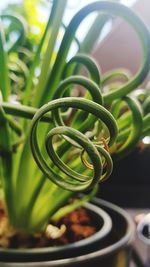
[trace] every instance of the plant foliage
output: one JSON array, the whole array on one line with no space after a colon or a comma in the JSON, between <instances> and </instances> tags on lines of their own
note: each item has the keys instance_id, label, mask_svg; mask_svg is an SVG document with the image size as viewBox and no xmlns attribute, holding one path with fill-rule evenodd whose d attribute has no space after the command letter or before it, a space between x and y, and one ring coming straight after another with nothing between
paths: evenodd
<instances>
[{"instance_id":1,"label":"plant foliage","mask_svg":"<svg viewBox=\"0 0 150 267\"><path fill-rule=\"evenodd\" d=\"M150 115L149 110L148 91L143 91L142 100L135 92L139 85L143 82L149 71L150 61L150 37L149 32L144 24L134 12L119 3L106 1L97 1L84 7L75 15L67 26L62 25L63 15L67 4L66 0L55 0L52 4L50 15L47 24L39 42L35 44L25 41L28 34L28 26L25 20L17 14L2 14L0 28L0 88L1 92L0 109L0 170L1 182L4 193L6 208L10 222L13 226L27 232L43 229L49 220L58 217L80 205L91 198L95 192L97 185L108 178L112 171L112 159L117 160L129 153L133 148L150 130ZM101 76L99 65L88 54L98 38L97 30L101 31L106 22L113 16L119 16L126 20L136 32L140 43L142 52L141 65L135 76L130 75L124 70L114 70ZM98 14L85 38L81 44L76 37L76 32L82 21L94 11ZM85 197L66 208L61 208L80 191L88 192ZM76 42L79 50L68 60L68 56L72 42ZM88 77L84 76L83 67L87 71ZM60 32L64 32L62 38ZM119 82L113 82L117 78Z\"/></svg>"}]
</instances>

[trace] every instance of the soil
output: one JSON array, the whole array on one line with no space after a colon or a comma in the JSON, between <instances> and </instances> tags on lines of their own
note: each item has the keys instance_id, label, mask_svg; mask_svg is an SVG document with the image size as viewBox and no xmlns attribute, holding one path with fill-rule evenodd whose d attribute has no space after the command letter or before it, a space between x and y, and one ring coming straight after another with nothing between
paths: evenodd
<instances>
[{"instance_id":1,"label":"soil","mask_svg":"<svg viewBox=\"0 0 150 267\"><path fill-rule=\"evenodd\" d=\"M7 228L8 221L2 205L0 202L0 247L11 248L36 248L41 247L56 246L69 244L83 239L88 237L92 235L97 232L97 227L93 223L91 216L85 208L80 208L72 212L65 216L60 220L54 223L50 224L50 228L56 228L60 233L62 228L63 229L62 233L57 236L59 237L52 237L47 231L40 233L35 233L31 235L21 235L9 227Z\"/></svg>"}]
</instances>

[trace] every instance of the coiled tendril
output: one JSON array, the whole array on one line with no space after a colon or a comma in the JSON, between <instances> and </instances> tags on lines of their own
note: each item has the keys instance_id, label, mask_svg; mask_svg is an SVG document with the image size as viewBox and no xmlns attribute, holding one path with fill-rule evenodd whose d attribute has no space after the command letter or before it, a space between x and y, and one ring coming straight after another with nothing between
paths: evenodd
<instances>
[{"instance_id":1,"label":"coiled tendril","mask_svg":"<svg viewBox=\"0 0 150 267\"><path fill-rule=\"evenodd\" d=\"M106 145L112 146L117 136L117 126L116 121L109 111L102 106L103 102L110 110L113 101L122 99L126 102L128 107L132 110L133 124L136 123L132 128L128 138L123 142L120 141L122 134L126 136L123 131L119 133L117 140L117 150L119 157L128 152L139 139L141 133L142 119L142 114L137 104L128 97L124 97L132 91L143 81L149 70L149 59L148 55L150 54L149 43L150 42L148 30L138 17L129 9L120 4L103 1L99 1L88 5L80 10L71 21L66 30L58 52L57 57L47 81L46 85L41 97L37 102L39 106L51 99L55 99L40 108L35 115L32 122L31 131L31 147L35 160L45 175L56 184L68 190L77 191L88 189L98 182L107 178L111 171L112 164L107 147ZM68 52L76 31L83 19L88 15L96 10L101 13L111 14L123 17L133 28L137 34L142 47L142 63L137 73L130 80L126 75L126 83L112 90L110 90L102 95L99 88L99 84L103 85L106 80L100 80L99 72L95 71L97 68L96 64L87 57L81 54L77 55L66 64ZM45 143L47 154L45 158L41 153L37 138L37 129L38 123L47 112L51 112L51 116L55 127L48 132ZM63 97L67 89L75 84L84 86L87 91L86 98L90 99L71 97ZM80 157L73 166L77 166L79 173L70 168L61 158L71 160L70 151L71 146L75 147L79 153ZM70 74L76 74L78 66L74 64L79 64L85 66L89 73L92 80L75 75L70 77ZM71 108L77 110L77 115L69 118L70 126L66 125L66 120L64 120L62 109ZM90 124L95 124L98 130L97 138L95 142L93 129ZM57 135L64 139L63 142L56 142L54 147L53 142ZM119 109L118 104L113 104L114 111L117 115ZM90 159L90 163L86 160L82 158L85 151ZM99 145L101 138L107 139L107 145L103 144ZM53 166L47 163L46 159L47 155L52 160ZM87 167L87 171L81 173L83 165ZM87 176L89 169L93 172L91 176ZM55 172L55 166L59 167L59 172ZM59 84L63 77L68 77ZM65 141L70 141L66 146ZM96 125L97 121L100 124Z\"/></svg>"},{"instance_id":2,"label":"coiled tendril","mask_svg":"<svg viewBox=\"0 0 150 267\"><path fill-rule=\"evenodd\" d=\"M20 46L23 44L26 38L27 27L26 23L22 17L17 15L7 14L2 14L0 17L0 18L2 21L9 20L12 25L13 23L13 27L11 24L10 27L7 27L7 31L5 31L5 35L6 34L8 39L9 39L9 35L11 35L14 30L17 34L17 38L12 42L11 43L8 48L8 52L14 51Z\"/></svg>"},{"instance_id":3,"label":"coiled tendril","mask_svg":"<svg viewBox=\"0 0 150 267\"><path fill-rule=\"evenodd\" d=\"M41 153L37 138L37 129L38 123L44 115L48 112L58 111L61 108L71 108L78 109L93 115L104 124L108 129L109 135L109 139L108 143L110 146L114 142L117 135L117 127L114 119L112 115L102 106L90 100L85 99L77 97L66 97L64 98L56 99L41 107L36 113L32 121L31 134L31 147L34 158L40 168L47 177L55 183L65 189L73 191L77 191L89 189L94 185L100 181L106 178L110 173L112 169L112 162L109 154L107 150L102 146L96 144L89 139L85 134L80 131L73 128L60 123L60 127L57 120L56 126L47 133L45 144L48 155L53 163L60 169L63 174L61 175L52 167L47 163L45 158ZM53 143L53 137L57 135L64 137L69 137L70 140L72 140L71 144L76 147L76 143L79 150L82 151L82 150L86 151L89 157L93 167L93 175L89 176L78 173L66 165L60 158L58 153L54 150ZM82 161L79 157L79 165L82 165ZM69 158L69 148L67 152ZM109 168L106 167L107 164Z\"/></svg>"}]
</instances>

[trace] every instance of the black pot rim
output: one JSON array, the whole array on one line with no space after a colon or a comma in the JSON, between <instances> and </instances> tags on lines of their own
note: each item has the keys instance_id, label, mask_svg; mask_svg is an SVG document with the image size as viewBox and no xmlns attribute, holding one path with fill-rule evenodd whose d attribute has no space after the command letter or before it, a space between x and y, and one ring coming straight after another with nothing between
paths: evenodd
<instances>
[{"instance_id":1,"label":"black pot rim","mask_svg":"<svg viewBox=\"0 0 150 267\"><path fill-rule=\"evenodd\" d=\"M105 257L106 255L114 253L121 247L123 247L127 244L130 243L133 238L135 230L135 226L131 218L127 212L121 208L116 205L109 202L101 199L95 198L92 202L92 203L110 208L113 210L115 210L123 216L127 222L128 227L127 228L126 234L118 241L114 244L100 250L92 252L86 255L81 255L83 256L76 257L76 260L80 262L81 263L85 261L86 258L86 262L87 261L93 258L97 258L101 256ZM54 267L58 265L58 261L62 264L59 266L64 266L68 263L74 262L75 258L69 258L71 259L62 259L57 261L53 261L53 265ZM20 266L15 266L18 267Z\"/></svg>"},{"instance_id":2,"label":"black pot rim","mask_svg":"<svg viewBox=\"0 0 150 267\"><path fill-rule=\"evenodd\" d=\"M121 208L107 201L100 199L96 198L91 202L94 204L103 207L103 206L107 208L115 211L121 215L125 220L127 223L127 228L126 232L122 238L118 241L112 245L110 245L102 249L92 252L88 253L88 254L70 258L54 260L50 261L40 262L23 262L25 263L19 262L15 262L11 263L11 267L29 267L27 266L34 267L49 266L53 267L58 266L69 266L67 265L74 262L74 261L82 263L82 262L90 260L93 258L97 258L101 256L104 257L110 254L117 252L118 249L123 247L130 243L133 238L135 230L135 226L133 222L128 213ZM7 267L7 262L5 266L5 263L2 262L4 267L6 266Z\"/></svg>"},{"instance_id":3,"label":"black pot rim","mask_svg":"<svg viewBox=\"0 0 150 267\"><path fill-rule=\"evenodd\" d=\"M93 243L103 239L110 231L112 227L112 221L110 217L105 211L93 204L89 203L85 203L84 206L86 208L96 214L102 219L103 223L102 227L94 234L91 236L79 241L69 244L60 246L48 247L39 248L19 249L11 249L13 248L6 249L0 248L0 253L3 253L1 252L12 254L17 252L18 256L20 254L35 254L39 253L42 254L42 252L45 253L49 253L57 251L62 252L67 250L70 251L75 248L79 248L78 249L84 246L88 246L90 244L88 243Z\"/></svg>"}]
</instances>

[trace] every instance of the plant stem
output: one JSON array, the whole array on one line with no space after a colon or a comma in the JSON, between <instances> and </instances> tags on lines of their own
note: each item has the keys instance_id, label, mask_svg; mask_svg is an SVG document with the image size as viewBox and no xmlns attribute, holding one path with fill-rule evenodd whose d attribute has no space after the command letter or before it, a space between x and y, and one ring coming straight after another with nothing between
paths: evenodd
<instances>
[{"instance_id":1,"label":"plant stem","mask_svg":"<svg viewBox=\"0 0 150 267\"><path fill-rule=\"evenodd\" d=\"M43 93L43 89L45 86L47 79L47 77L50 71L50 64L53 57L54 47L55 46L59 31L60 28L63 15L67 1L68 0L55 0L54 2L53 0L53 5L51 15L51 19L46 30L47 32L49 29L49 39L46 51L44 56L42 65L41 69L41 73L40 77L36 90L36 96L34 102L33 100L33 105L35 106L39 106L39 102Z\"/></svg>"}]
</instances>

